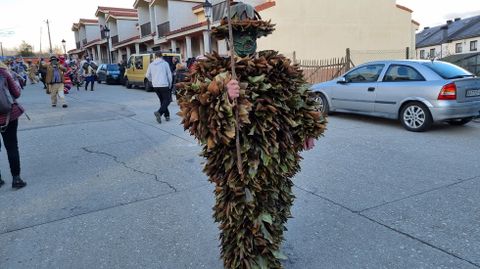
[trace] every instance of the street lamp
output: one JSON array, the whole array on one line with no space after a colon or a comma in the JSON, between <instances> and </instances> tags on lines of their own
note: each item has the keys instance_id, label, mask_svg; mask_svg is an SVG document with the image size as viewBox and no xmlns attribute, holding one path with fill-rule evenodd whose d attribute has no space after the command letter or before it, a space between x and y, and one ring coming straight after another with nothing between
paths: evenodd
<instances>
[{"instance_id":1,"label":"street lamp","mask_svg":"<svg viewBox=\"0 0 480 269\"><path fill-rule=\"evenodd\" d=\"M66 50L66 42L63 38L61 42L64 50L64 55L67 55Z\"/></svg>"},{"instance_id":2,"label":"street lamp","mask_svg":"<svg viewBox=\"0 0 480 269\"><path fill-rule=\"evenodd\" d=\"M104 35L107 40L107 50L108 62L111 63L111 59L110 42L109 40L110 36L110 29L105 25L103 29Z\"/></svg>"},{"instance_id":3,"label":"street lamp","mask_svg":"<svg viewBox=\"0 0 480 269\"><path fill-rule=\"evenodd\" d=\"M209 47L208 45L209 50L208 53L211 53L212 48L211 47L211 35L210 31L211 25L211 19L213 16L213 5L207 0L205 0L205 2L203 6L205 14L205 16L207 20L208 29L208 33L209 39L208 37Z\"/></svg>"}]
</instances>

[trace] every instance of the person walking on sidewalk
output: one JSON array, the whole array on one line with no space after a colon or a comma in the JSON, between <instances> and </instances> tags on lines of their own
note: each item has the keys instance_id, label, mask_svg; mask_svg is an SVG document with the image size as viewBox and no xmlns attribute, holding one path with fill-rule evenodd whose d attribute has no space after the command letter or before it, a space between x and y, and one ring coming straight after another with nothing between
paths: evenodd
<instances>
[{"instance_id":1,"label":"person walking on sidewalk","mask_svg":"<svg viewBox=\"0 0 480 269\"><path fill-rule=\"evenodd\" d=\"M168 107L171 101L172 74L169 63L168 63L162 58L163 56L161 52L155 52L155 60L149 66L147 70L146 77L152 84L155 91L160 101L160 109L154 113L158 123L161 123L161 117L165 116L166 121L170 121L170 113Z\"/></svg>"},{"instance_id":2,"label":"person walking on sidewalk","mask_svg":"<svg viewBox=\"0 0 480 269\"><path fill-rule=\"evenodd\" d=\"M7 153L9 163L12 177L13 177L12 184L12 188L19 189L24 187L28 184L20 178L20 161L17 136L18 122L18 118L23 114L24 110L19 104L14 101L8 114L0 114L0 130ZM10 95L14 99L19 98L21 91L19 85L14 80L10 74L6 66L0 60L0 91L7 91L6 96ZM5 184L0 175L0 187Z\"/></svg>"},{"instance_id":3,"label":"person walking on sidewalk","mask_svg":"<svg viewBox=\"0 0 480 269\"><path fill-rule=\"evenodd\" d=\"M94 87L96 71L92 66L93 65L90 59L90 58L87 57L86 62L84 62L83 66L82 66L86 83L85 86L85 92L86 90L87 92L89 83L91 83L90 91L94 91Z\"/></svg>"},{"instance_id":4,"label":"person walking on sidewalk","mask_svg":"<svg viewBox=\"0 0 480 269\"><path fill-rule=\"evenodd\" d=\"M47 66L46 81L51 97L52 107L56 107L57 103L57 96L60 97L62 104L63 108L69 107L68 106L65 100L64 91L64 73L67 69L63 66L59 64L57 56L51 56L50 60L50 64Z\"/></svg>"}]
</instances>

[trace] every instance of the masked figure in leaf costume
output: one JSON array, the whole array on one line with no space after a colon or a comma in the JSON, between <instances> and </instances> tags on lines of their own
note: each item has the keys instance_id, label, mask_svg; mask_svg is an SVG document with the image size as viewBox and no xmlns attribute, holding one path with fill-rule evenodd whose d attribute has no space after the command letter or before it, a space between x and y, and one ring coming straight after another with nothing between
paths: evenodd
<instances>
[{"instance_id":1,"label":"masked figure in leaf costume","mask_svg":"<svg viewBox=\"0 0 480 269\"><path fill-rule=\"evenodd\" d=\"M196 63L190 77L190 82L178 84L177 99L181 110L179 114L183 119L184 128L197 138L203 147L202 156L206 158L204 171L215 186L216 203L214 209L214 217L220 228L221 252L225 268L233 269L240 268L282 268L280 260L285 257L280 250L287 219L291 217L290 209L294 199L291 179L300 169L300 151L313 147L313 139L319 138L325 130L326 121L316 109L316 104L305 82L301 71L288 59L274 51L263 51L256 53L256 39L274 32L274 26L270 22L262 21L252 6L241 3L231 7L231 15L234 37L235 64L238 80L232 80L230 69L230 58L222 57L215 53ZM239 120L238 124L243 170L242 176L237 167L236 144L236 127L235 110L238 110ZM224 19L219 27L213 29L212 35L220 40L228 37L228 20Z\"/></svg>"}]
</instances>

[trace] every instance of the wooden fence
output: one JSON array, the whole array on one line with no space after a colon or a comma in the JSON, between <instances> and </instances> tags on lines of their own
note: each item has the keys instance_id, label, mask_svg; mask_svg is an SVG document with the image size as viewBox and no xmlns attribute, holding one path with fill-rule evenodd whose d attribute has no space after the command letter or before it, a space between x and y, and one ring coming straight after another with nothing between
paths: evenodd
<instances>
[{"instance_id":1,"label":"wooden fence","mask_svg":"<svg viewBox=\"0 0 480 269\"><path fill-rule=\"evenodd\" d=\"M333 79L348 71L353 66L354 66L350 58L350 52L347 48L345 57L328 59L318 60L309 60L307 59L297 60L294 52L294 62L299 65L300 69L303 71L305 79L308 83L313 84L328 81Z\"/></svg>"}]
</instances>

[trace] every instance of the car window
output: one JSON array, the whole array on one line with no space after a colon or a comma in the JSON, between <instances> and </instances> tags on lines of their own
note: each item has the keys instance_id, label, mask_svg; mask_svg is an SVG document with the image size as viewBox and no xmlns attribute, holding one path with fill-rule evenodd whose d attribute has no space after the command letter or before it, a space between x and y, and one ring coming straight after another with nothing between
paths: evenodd
<instances>
[{"instance_id":1,"label":"car window","mask_svg":"<svg viewBox=\"0 0 480 269\"><path fill-rule=\"evenodd\" d=\"M404 65L391 65L386 73L384 78L383 81L386 82L395 82L416 81L425 81L424 77L416 70L412 67Z\"/></svg>"},{"instance_id":2,"label":"car window","mask_svg":"<svg viewBox=\"0 0 480 269\"><path fill-rule=\"evenodd\" d=\"M113 71L117 71L119 70L119 66L116 64L109 64L106 68L106 70Z\"/></svg>"},{"instance_id":3,"label":"car window","mask_svg":"<svg viewBox=\"0 0 480 269\"><path fill-rule=\"evenodd\" d=\"M139 70L143 69L143 57L141 56L136 56L135 59L135 68L137 69L141 69Z\"/></svg>"},{"instance_id":4,"label":"car window","mask_svg":"<svg viewBox=\"0 0 480 269\"><path fill-rule=\"evenodd\" d=\"M360 67L350 72L345 75L345 79L347 83L358 83L373 82L377 81L384 67L384 65L382 64L376 64L374 65L368 65Z\"/></svg>"},{"instance_id":5,"label":"car window","mask_svg":"<svg viewBox=\"0 0 480 269\"><path fill-rule=\"evenodd\" d=\"M132 63L134 60L134 56L133 56L131 57L130 57L127 63L127 68L131 68L132 67Z\"/></svg>"},{"instance_id":6,"label":"car window","mask_svg":"<svg viewBox=\"0 0 480 269\"><path fill-rule=\"evenodd\" d=\"M432 70L440 76L445 79L450 79L466 77L471 77L474 75L462 68L452 64L440 61L430 61L428 62L423 62L422 65L426 66Z\"/></svg>"}]
</instances>

